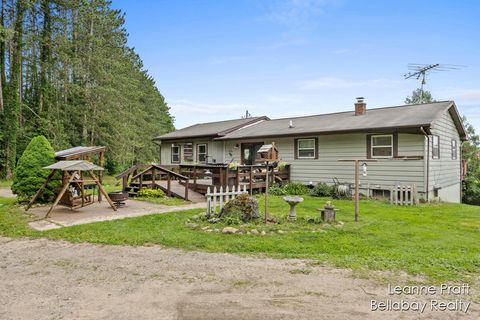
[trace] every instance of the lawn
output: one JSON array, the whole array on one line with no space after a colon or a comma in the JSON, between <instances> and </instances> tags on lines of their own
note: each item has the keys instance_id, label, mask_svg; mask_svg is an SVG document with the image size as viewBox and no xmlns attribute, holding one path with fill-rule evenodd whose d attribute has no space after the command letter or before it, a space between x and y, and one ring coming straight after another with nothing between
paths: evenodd
<instances>
[{"instance_id":1,"label":"lawn","mask_svg":"<svg viewBox=\"0 0 480 320\"><path fill-rule=\"evenodd\" d=\"M341 209L336 218L345 224L331 225L307 223L307 218L317 218L316 208L322 207L327 199L307 197L298 207L299 220L295 223L285 222L288 207L281 198L272 196L269 207L271 214L279 218L282 224L266 225L245 225L246 230L254 229L267 231L267 235L228 235L214 232L206 233L199 228L193 229L184 224L194 215L201 211L195 210L89 224L54 230L42 233L33 231L26 227L26 219L14 205L14 199L0 199L0 234L12 237L20 236L43 237L79 242L89 242L107 244L141 245L151 243L192 250L262 255L280 258L307 258L320 263L327 263L356 270L379 270L404 271L414 275L424 275L429 281L467 281L477 276L480 269L480 207L452 204L424 204L413 207L399 207L376 201L361 201L360 223L353 222L353 201L333 201L337 208ZM283 234L277 233L280 229L288 233Z\"/></svg>"},{"instance_id":2,"label":"lawn","mask_svg":"<svg viewBox=\"0 0 480 320\"><path fill-rule=\"evenodd\" d=\"M12 184L12 180L0 180L0 188L10 188Z\"/></svg>"}]
</instances>

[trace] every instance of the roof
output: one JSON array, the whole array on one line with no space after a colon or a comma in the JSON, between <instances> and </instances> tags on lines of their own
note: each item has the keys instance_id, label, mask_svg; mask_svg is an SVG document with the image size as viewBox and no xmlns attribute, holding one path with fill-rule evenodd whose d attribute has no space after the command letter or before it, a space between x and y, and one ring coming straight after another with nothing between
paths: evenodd
<instances>
[{"instance_id":1,"label":"roof","mask_svg":"<svg viewBox=\"0 0 480 320\"><path fill-rule=\"evenodd\" d=\"M66 160L64 161L60 161L46 167L43 168L46 169L55 169L65 171L88 171L93 170L97 171L104 170L103 168L85 160Z\"/></svg>"},{"instance_id":2,"label":"roof","mask_svg":"<svg viewBox=\"0 0 480 320\"><path fill-rule=\"evenodd\" d=\"M75 158L81 156L81 155L98 153L104 151L105 151L106 147L102 146L94 146L86 147L82 146L79 146L75 147L55 152L55 159L60 160L70 160L71 158Z\"/></svg>"},{"instance_id":3,"label":"roof","mask_svg":"<svg viewBox=\"0 0 480 320\"><path fill-rule=\"evenodd\" d=\"M419 132L421 126L428 130L434 121L442 114L448 110L452 117L463 140L467 136L457 110L453 101L443 101L433 103L368 109L365 115L355 116L354 111L299 117L279 119L264 121L256 125L240 128L222 137L217 138L217 140L242 139L242 138L283 136L348 132L355 132L376 131L390 129L401 130L414 129Z\"/></svg>"},{"instance_id":4,"label":"roof","mask_svg":"<svg viewBox=\"0 0 480 320\"><path fill-rule=\"evenodd\" d=\"M247 126L250 124L258 122L262 120L268 120L268 118L264 116L260 117L255 117L242 119L238 119L214 122L197 124L172 132L159 136L154 138L154 140L170 140L186 138L203 137L220 137L225 135L241 127Z\"/></svg>"}]
</instances>

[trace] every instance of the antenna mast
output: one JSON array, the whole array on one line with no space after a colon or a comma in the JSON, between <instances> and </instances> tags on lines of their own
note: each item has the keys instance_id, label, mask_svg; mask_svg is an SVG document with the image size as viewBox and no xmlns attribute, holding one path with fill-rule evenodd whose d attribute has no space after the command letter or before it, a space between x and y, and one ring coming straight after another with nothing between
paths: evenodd
<instances>
[{"instance_id":1,"label":"antenna mast","mask_svg":"<svg viewBox=\"0 0 480 320\"><path fill-rule=\"evenodd\" d=\"M403 75L405 79L411 79L413 78L417 80L421 79L421 84L420 89L421 93L420 102L424 104L424 86L426 83L426 77L427 73L439 71L448 71L458 69L463 66L447 64L441 64L435 63L437 64L409 64L407 68L411 71Z\"/></svg>"}]
</instances>

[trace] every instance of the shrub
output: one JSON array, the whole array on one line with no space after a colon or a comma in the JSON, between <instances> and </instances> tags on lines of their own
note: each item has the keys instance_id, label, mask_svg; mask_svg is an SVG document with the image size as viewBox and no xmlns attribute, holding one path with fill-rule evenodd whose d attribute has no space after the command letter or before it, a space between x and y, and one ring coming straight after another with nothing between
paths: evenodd
<instances>
[{"instance_id":1,"label":"shrub","mask_svg":"<svg viewBox=\"0 0 480 320\"><path fill-rule=\"evenodd\" d=\"M319 183L310 191L310 195L312 196L321 197L332 197L335 191L335 187L334 186L330 186L325 183Z\"/></svg>"},{"instance_id":2,"label":"shrub","mask_svg":"<svg viewBox=\"0 0 480 320\"><path fill-rule=\"evenodd\" d=\"M138 195L139 197L152 198L161 198L165 197L165 195L164 191L160 189L155 189L143 188L139 190Z\"/></svg>"},{"instance_id":3,"label":"shrub","mask_svg":"<svg viewBox=\"0 0 480 320\"><path fill-rule=\"evenodd\" d=\"M240 194L234 199L227 202L220 212L219 215L220 220L228 224L237 224L243 222L248 222L259 218L259 210L257 198L251 197L247 194Z\"/></svg>"},{"instance_id":4,"label":"shrub","mask_svg":"<svg viewBox=\"0 0 480 320\"><path fill-rule=\"evenodd\" d=\"M295 182L290 182L285 185L284 189L287 195L305 195L309 194L310 190L307 186L301 183Z\"/></svg>"},{"instance_id":5,"label":"shrub","mask_svg":"<svg viewBox=\"0 0 480 320\"><path fill-rule=\"evenodd\" d=\"M15 168L14 173L13 183L11 188L13 193L22 198L29 198L34 196L37 191L44 183L51 171L43 169L46 166L53 164L55 161L55 152L47 139L43 136L37 136L32 139L24 151ZM54 194L52 191L60 185L58 181L51 181L47 187L36 201L43 202L51 200Z\"/></svg>"},{"instance_id":6,"label":"shrub","mask_svg":"<svg viewBox=\"0 0 480 320\"><path fill-rule=\"evenodd\" d=\"M282 196L287 194L287 193L283 187L276 185L275 185L269 188L269 194L277 196Z\"/></svg>"}]
</instances>

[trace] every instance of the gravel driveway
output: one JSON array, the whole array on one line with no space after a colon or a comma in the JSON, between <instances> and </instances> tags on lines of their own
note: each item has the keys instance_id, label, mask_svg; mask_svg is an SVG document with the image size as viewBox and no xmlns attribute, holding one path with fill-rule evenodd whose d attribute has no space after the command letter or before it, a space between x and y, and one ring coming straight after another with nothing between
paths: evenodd
<instances>
[{"instance_id":1,"label":"gravel driveway","mask_svg":"<svg viewBox=\"0 0 480 320\"><path fill-rule=\"evenodd\" d=\"M0 238L0 319L336 319L479 319L478 305L465 315L458 312L431 313L371 312L370 299L387 299L386 287L371 280L353 278L350 271L315 265L304 260L287 260L265 259L232 255L182 251L154 246L140 247L73 244L61 241Z\"/></svg>"}]
</instances>

